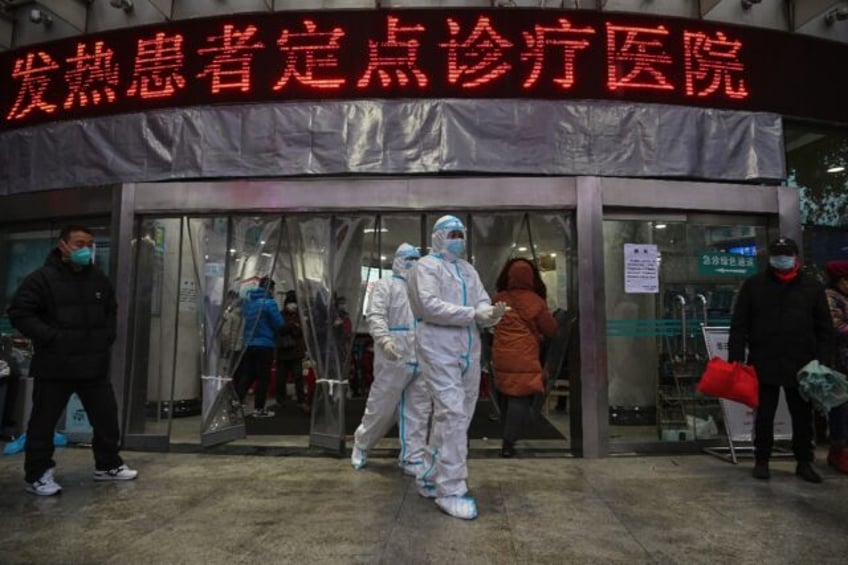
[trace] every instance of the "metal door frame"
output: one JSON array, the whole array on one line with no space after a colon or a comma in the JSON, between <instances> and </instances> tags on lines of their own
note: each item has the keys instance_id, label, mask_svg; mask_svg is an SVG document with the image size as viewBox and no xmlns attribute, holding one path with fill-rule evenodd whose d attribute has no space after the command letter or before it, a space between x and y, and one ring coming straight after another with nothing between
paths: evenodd
<instances>
[{"instance_id":1,"label":"metal door frame","mask_svg":"<svg viewBox=\"0 0 848 565\"><path fill-rule=\"evenodd\" d=\"M278 180L270 181L210 181L127 184L122 187L121 194L127 195L114 212L121 220L116 233L132 233L127 226L136 215L260 212L288 213L351 210L362 212L425 212L429 210L485 211L524 210L574 210L576 215L579 298L581 369L579 400L580 412L573 428L573 452L584 457L602 457L609 454L605 299L603 257L603 219L607 212L737 214L774 217L780 233L801 240L800 199L797 190L786 187L604 177L355 177ZM128 287L121 286L118 299L125 304L131 299ZM129 245L130 237L120 237L121 252ZM129 280L129 271L117 273L119 280ZM120 266L127 270L130 262L121 260Z\"/></svg>"}]
</instances>

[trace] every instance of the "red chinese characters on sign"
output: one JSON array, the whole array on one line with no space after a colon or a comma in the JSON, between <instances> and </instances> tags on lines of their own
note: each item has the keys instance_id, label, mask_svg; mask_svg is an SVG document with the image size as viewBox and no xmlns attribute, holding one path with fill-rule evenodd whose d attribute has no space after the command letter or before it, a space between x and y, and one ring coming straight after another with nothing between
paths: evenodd
<instances>
[{"instance_id":1,"label":"red chinese characters on sign","mask_svg":"<svg viewBox=\"0 0 848 565\"><path fill-rule=\"evenodd\" d=\"M672 57L664 50L664 42L670 33L663 25L652 28L625 26L617 26L607 22L607 87L613 91L626 88L648 90L674 90L674 86L670 83L663 70L673 63Z\"/></svg>"},{"instance_id":2,"label":"red chinese characters on sign","mask_svg":"<svg viewBox=\"0 0 848 565\"><path fill-rule=\"evenodd\" d=\"M177 90L185 87L186 81L181 73L184 59L182 48L183 36L179 34L168 36L163 32L158 32L153 39L138 39L135 63L131 85L127 92L127 96L138 96L144 99L163 98L172 96Z\"/></svg>"},{"instance_id":3,"label":"red chinese characters on sign","mask_svg":"<svg viewBox=\"0 0 848 565\"><path fill-rule=\"evenodd\" d=\"M470 89L485 85L506 74L512 67L504 58L505 52L513 47L512 43L501 35L493 28L489 17L481 16L467 38L461 42L456 39L460 32L460 24L449 17L447 21L451 38L448 42L439 44L440 47L447 49L448 71L448 81L452 84L459 84L461 88Z\"/></svg>"},{"instance_id":4,"label":"red chinese characters on sign","mask_svg":"<svg viewBox=\"0 0 848 565\"><path fill-rule=\"evenodd\" d=\"M723 32L716 32L715 37L709 37L706 33L684 31L685 87L687 96L707 97L722 89L724 94L731 99L746 99L749 95L743 76L746 69L739 56L742 44L740 40L730 41Z\"/></svg>"},{"instance_id":5,"label":"red chinese characters on sign","mask_svg":"<svg viewBox=\"0 0 848 565\"><path fill-rule=\"evenodd\" d=\"M198 49L198 54L203 55L212 54L212 61L204 67L203 71L197 75L197 78L212 76L211 90L214 95L225 89L233 89L248 93L251 89L250 72L250 66L253 55L252 51L264 48L262 42L249 43L257 30L256 26L250 24L242 31L236 30L234 25L228 24L224 26L223 34L205 38L214 46Z\"/></svg>"},{"instance_id":6,"label":"red chinese characters on sign","mask_svg":"<svg viewBox=\"0 0 848 565\"><path fill-rule=\"evenodd\" d=\"M373 40L368 40L368 67L357 83L357 87L361 89L368 87L374 74L378 75L382 88L388 88L392 83L392 74L397 80L398 85L405 86L410 82L410 78L414 77L419 87L425 88L429 82L427 77L418 67L418 52L420 45L420 41L414 37L403 40L400 36L407 37L412 34L419 35L426 31L422 25L403 27L399 26L399 18L392 16L387 16L387 39L384 43Z\"/></svg>"},{"instance_id":7,"label":"red chinese characters on sign","mask_svg":"<svg viewBox=\"0 0 848 565\"><path fill-rule=\"evenodd\" d=\"M555 78L554 82L564 89L569 89L574 85L575 79L574 65L577 52L589 46L588 36L595 34L596 30L590 27L580 28L573 28L567 19L558 19L559 27L547 27L536 25L533 33L522 32L527 48L521 55L521 61L533 61L533 66L529 75L523 84L524 89L529 88L536 84L544 67L546 47L556 47L562 49L563 67L562 76Z\"/></svg>"},{"instance_id":8,"label":"red chinese characters on sign","mask_svg":"<svg viewBox=\"0 0 848 565\"><path fill-rule=\"evenodd\" d=\"M119 78L119 66L113 62L113 50L104 47L104 41L96 41L92 52L87 52L85 43L78 43L75 56L66 59L66 63L73 67L65 71L65 78L69 91L63 105L64 110L77 105L84 107L88 106L90 102L97 106L104 99L110 103L115 101Z\"/></svg>"},{"instance_id":9,"label":"red chinese characters on sign","mask_svg":"<svg viewBox=\"0 0 848 565\"><path fill-rule=\"evenodd\" d=\"M310 20L304 20L305 33L296 33L284 28L277 42L279 49L285 56L285 68L281 77L273 87L274 91L282 90L293 80L305 86L323 89L339 89L346 83L346 78L336 77L316 76L317 72L325 70L338 68L338 54L341 48L340 40L345 34L344 30L337 27L328 32L319 32L316 24Z\"/></svg>"},{"instance_id":10,"label":"red chinese characters on sign","mask_svg":"<svg viewBox=\"0 0 848 565\"><path fill-rule=\"evenodd\" d=\"M56 104L51 104L44 100L44 94L50 83L50 73L59 69L59 65L46 53L42 51L27 53L25 58L16 59L12 75L12 79L20 79L21 83L13 106L5 118L9 120L19 120L31 113L34 109L38 109L49 114L56 110Z\"/></svg>"}]
</instances>

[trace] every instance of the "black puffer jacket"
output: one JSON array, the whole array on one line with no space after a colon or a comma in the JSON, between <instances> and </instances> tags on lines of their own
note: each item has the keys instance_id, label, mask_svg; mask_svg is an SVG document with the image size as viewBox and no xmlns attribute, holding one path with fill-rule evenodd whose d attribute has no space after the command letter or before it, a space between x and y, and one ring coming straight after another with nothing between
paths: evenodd
<instances>
[{"instance_id":1,"label":"black puffer jacket","mask_svg":"<svg viewBox=\"0 0 848 565\"><path fill-rule=\"evenodd\" d=\"M95 265L75 272L69 264L62 261L59 249L54 249L48 256L44 266L28 275L15 294L8 309L9 320L23 334L34 342L34 354L30 369L30 376L44 380L76 380L108 378L109 348L115 339L116 319L116 303L112 285L103 272Z\"/></svg>"},{"instance_id":2,"label":"black puffer jacket","mask_svg":"<svg viewBox=\"0 0 848 565\"><path fill-rule=\"evenodd\" d=\"M741 288L734 311L730 328L728 357L730 361L745 361L745 346L749 348L748 363L756 368L759 380L767 384L787 386L797 386L797 373L805 364L814 359L824 362L829 358L832 336L832 325L823 286L812 277L801 272L792 281L785 283L778 280L770 268L745 280Z\"/></svg>"}]
</instances>

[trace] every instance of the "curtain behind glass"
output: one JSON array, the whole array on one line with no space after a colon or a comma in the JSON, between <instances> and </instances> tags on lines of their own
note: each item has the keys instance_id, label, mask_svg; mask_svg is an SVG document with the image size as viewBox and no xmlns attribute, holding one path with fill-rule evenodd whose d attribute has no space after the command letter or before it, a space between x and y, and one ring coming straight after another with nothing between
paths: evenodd
<instances>
[{"instance_id":1,"label":"curtain behind glass","mask_svg":"<svg viewBox=\"0 0 848 565\"><path fill-rule=\"evenodd\" d=\"M364 217L323 217L291 218L286 222L297 289L298 306L301 314L307 348L317 378L312 408L312 430L310 443L316 446L342 450L344 446L344 406L350 369L350 357L353 338L353 322L360 314L363 291L361 272L365 228L372 225L372 219Z\"/></svg>"}]
</instances>

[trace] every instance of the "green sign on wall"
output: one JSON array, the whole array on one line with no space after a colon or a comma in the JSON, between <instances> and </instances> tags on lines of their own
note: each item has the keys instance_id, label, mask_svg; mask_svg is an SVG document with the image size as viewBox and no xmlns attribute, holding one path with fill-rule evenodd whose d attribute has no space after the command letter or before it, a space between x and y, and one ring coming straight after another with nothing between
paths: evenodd
<instances>
[{"instance_id":1,"label":"green sign on wall","mask_svg":"<svg viewBox=\"0 0 848 565\"><path fill-rule=\"evenodd\" d=\"M757 265L755 257L719 252L701 252L699 255L699 274L711 276L748 276L757 272Z\"/></svg>"}]
</instances>

